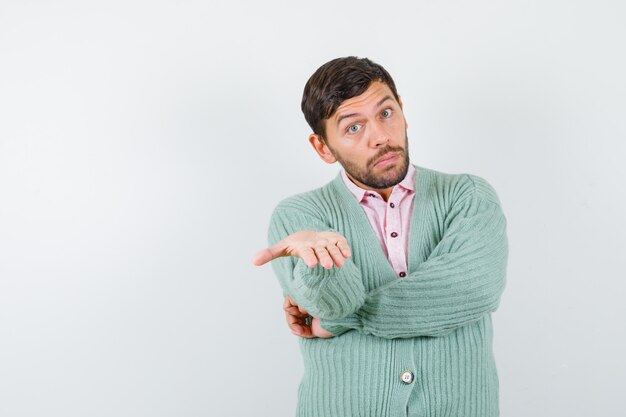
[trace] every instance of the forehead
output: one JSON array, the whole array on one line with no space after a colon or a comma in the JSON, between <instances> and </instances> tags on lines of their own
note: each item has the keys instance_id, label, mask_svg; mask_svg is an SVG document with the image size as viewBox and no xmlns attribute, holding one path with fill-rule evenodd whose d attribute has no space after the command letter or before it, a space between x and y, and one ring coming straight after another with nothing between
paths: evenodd
<instances>
[{"instance_id":1,"label":"forehead","mask_svg":"<svg viewBox=\"0 0 626 417\"><path fill-rule=\"evenodd\" d=\"M392 91L386 84L379 81L373 81L370 85L367 90L360 95L353 97L342 102L335 112L330 118L332 120L337 120L342 114L351 113L360 113L371 109L377 105L380 101L382 99L389 95L394 102L396 101Z\"/></svg>"}]
</instances>

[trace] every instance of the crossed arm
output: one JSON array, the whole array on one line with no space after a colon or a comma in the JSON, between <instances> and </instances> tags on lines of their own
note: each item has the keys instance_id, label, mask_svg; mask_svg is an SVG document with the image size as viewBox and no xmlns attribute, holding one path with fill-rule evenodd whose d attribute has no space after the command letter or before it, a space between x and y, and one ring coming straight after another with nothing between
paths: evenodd
<instances>
[{"instance_id":1,"label":"crossed arm","mask_svg":"<svg viewBox=\"0 0 626 417\"><path fill-rule=\"evenodd\" d=\"M321 236L314 231L304 239L300 239L304 235L290 234L271 248L256 254L255 263L281 258L283 267L278 267L279 277L291 268L292 274L282 287L294 298L287 298L284 307L288 323L293 333L305 337L337 336L351 329L385 338L444 335L463 325L473 322L496 309L505 283L505 274L508 249L506 234L506 221L492 189L483 182L482 187L454 206L447 215L447 226L444 234L425 262L407 276L366 293L362 286L360 272L349 258L350 252L341 236L314 238ZM316 318L308 327L304 320L309 312ZM336 303L323 303L324 299L336 299ZM291 256L300 257L301 261L294 262L295 258L282 258ZM306 281L306 285L299 286L298 281ZM308 291L298 291L305 286Z\"/></svg>"},{"instance_id":2,"label":"crossed arm","mask_svg":"<svg viewBox=\"0 0 626 417\"><path fill-rule=\"evenodd\" d=\"M497 203L475 198L458 210L442 238L426 260L404 278L396 280L369 292L360 308L354 313L340 319L321 320L321 326L336 336L352 329L384 338L401 338L421 336L440 336L451 332L457 328L478 320L497 309L505 283L508 248L506 233L506 221Z\"/></svg>"}]
</instances>

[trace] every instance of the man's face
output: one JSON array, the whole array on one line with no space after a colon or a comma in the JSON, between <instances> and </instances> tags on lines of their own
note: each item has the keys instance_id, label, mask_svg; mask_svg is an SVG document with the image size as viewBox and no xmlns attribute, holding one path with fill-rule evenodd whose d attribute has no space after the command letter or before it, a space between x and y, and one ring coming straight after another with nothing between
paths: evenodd
<instances>
[{"instance_id":1,"label":"man's face","mask_svg":"<svg viewBox=\"0 0 626 417\"><path fill-rule=\"evenodd\" d=\"M403 180L407 173L409 162L406 120L403 115L401 102L396 101L392 92L386 84L374 81L363 94L344 101L330 118L325 121L326 134L325 141L319 148L314 144L321 157L327 162L339 161L352 181L363 188L381 190L390 188Z\"/></svg>"}]
</instances>

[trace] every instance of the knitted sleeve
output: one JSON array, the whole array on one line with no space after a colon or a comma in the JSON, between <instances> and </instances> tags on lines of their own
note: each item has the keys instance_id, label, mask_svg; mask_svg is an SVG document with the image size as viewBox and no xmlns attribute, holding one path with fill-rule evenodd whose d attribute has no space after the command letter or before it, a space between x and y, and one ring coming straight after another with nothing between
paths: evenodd
<instances>
[{"instance_id":1,"label":"knitted sleeve","mask_svg":"<svg viewBox=\"0 0 626 417\"><path fill-rule=\"evenodd\" d=\"M306 265L301 258L293 257L282 257L272 261L272 265L285 294L289 294L298 305L302 307L312 315L319 318L332 319L343 317L355 312L363 303L366 294L360 271L350 258L346 259L342 267L338 268L334 266L328 270L319 265L312 268ZM287 236L298 231L306 230L323 231L334 231L324 220L324 216L315 209L315 207L298 198L292 198L282 202L275 210L271 219L268 237L270 246L275 244Z\"/></svg>"},{"instance_id":2,"label":"knitted sleeve","mask_svg":"<svg viewBox=\"0 0 626 417\"><path fill-rule=\"evenodd\" d=\"M362 307L355 313L336 320L322 320L320 325L336 336L352 329L384 338L401 338L444 335L459 327L478 320L498 307L501 294L504 288L508 253L508 244L506 234L506 221L494 190L482 178L472 177L473 183L473 192L453 205L447 214L449 223L445 233L426 261L405 277L375 289L368 294Z\"/></svg>"}]
</instances>

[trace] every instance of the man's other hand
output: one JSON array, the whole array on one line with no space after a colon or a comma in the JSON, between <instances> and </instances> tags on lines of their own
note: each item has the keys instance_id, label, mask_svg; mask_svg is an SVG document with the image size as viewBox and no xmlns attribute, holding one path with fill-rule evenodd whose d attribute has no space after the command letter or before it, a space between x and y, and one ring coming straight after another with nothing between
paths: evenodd
<instances>
[{"instance_id":1,"label":"man's other hand","mask_svg":"<svg viewBox=\"0 0 626 417\"><path fill-rule=\"evenodd\" d=\"M252 261L254 265L259 266L264 264L279 257L288 256L294 256L302 258L308 267L315 267L318 263L328 270L334 265L341 268L345 260L351 256L351 252L345 237L335 232L299 231L288 236L284 239L273 246L259 251L254 257Z\"/></svg>"},{"instance_id":2,"label":"man's other hand","mask_svg":"<svg viewBox=\"0 0 626 417\"><path fill-rule=\"evenodd\" d=\"M285 299L283 306L287 323L291 331L294 335L306 338L329 338L333 337L332 334L323 329L318 318L313 317L310 326L307 322L307 319L310 315L303 309L297 305L289 295Z\"/></svg>"}]
</instances>

